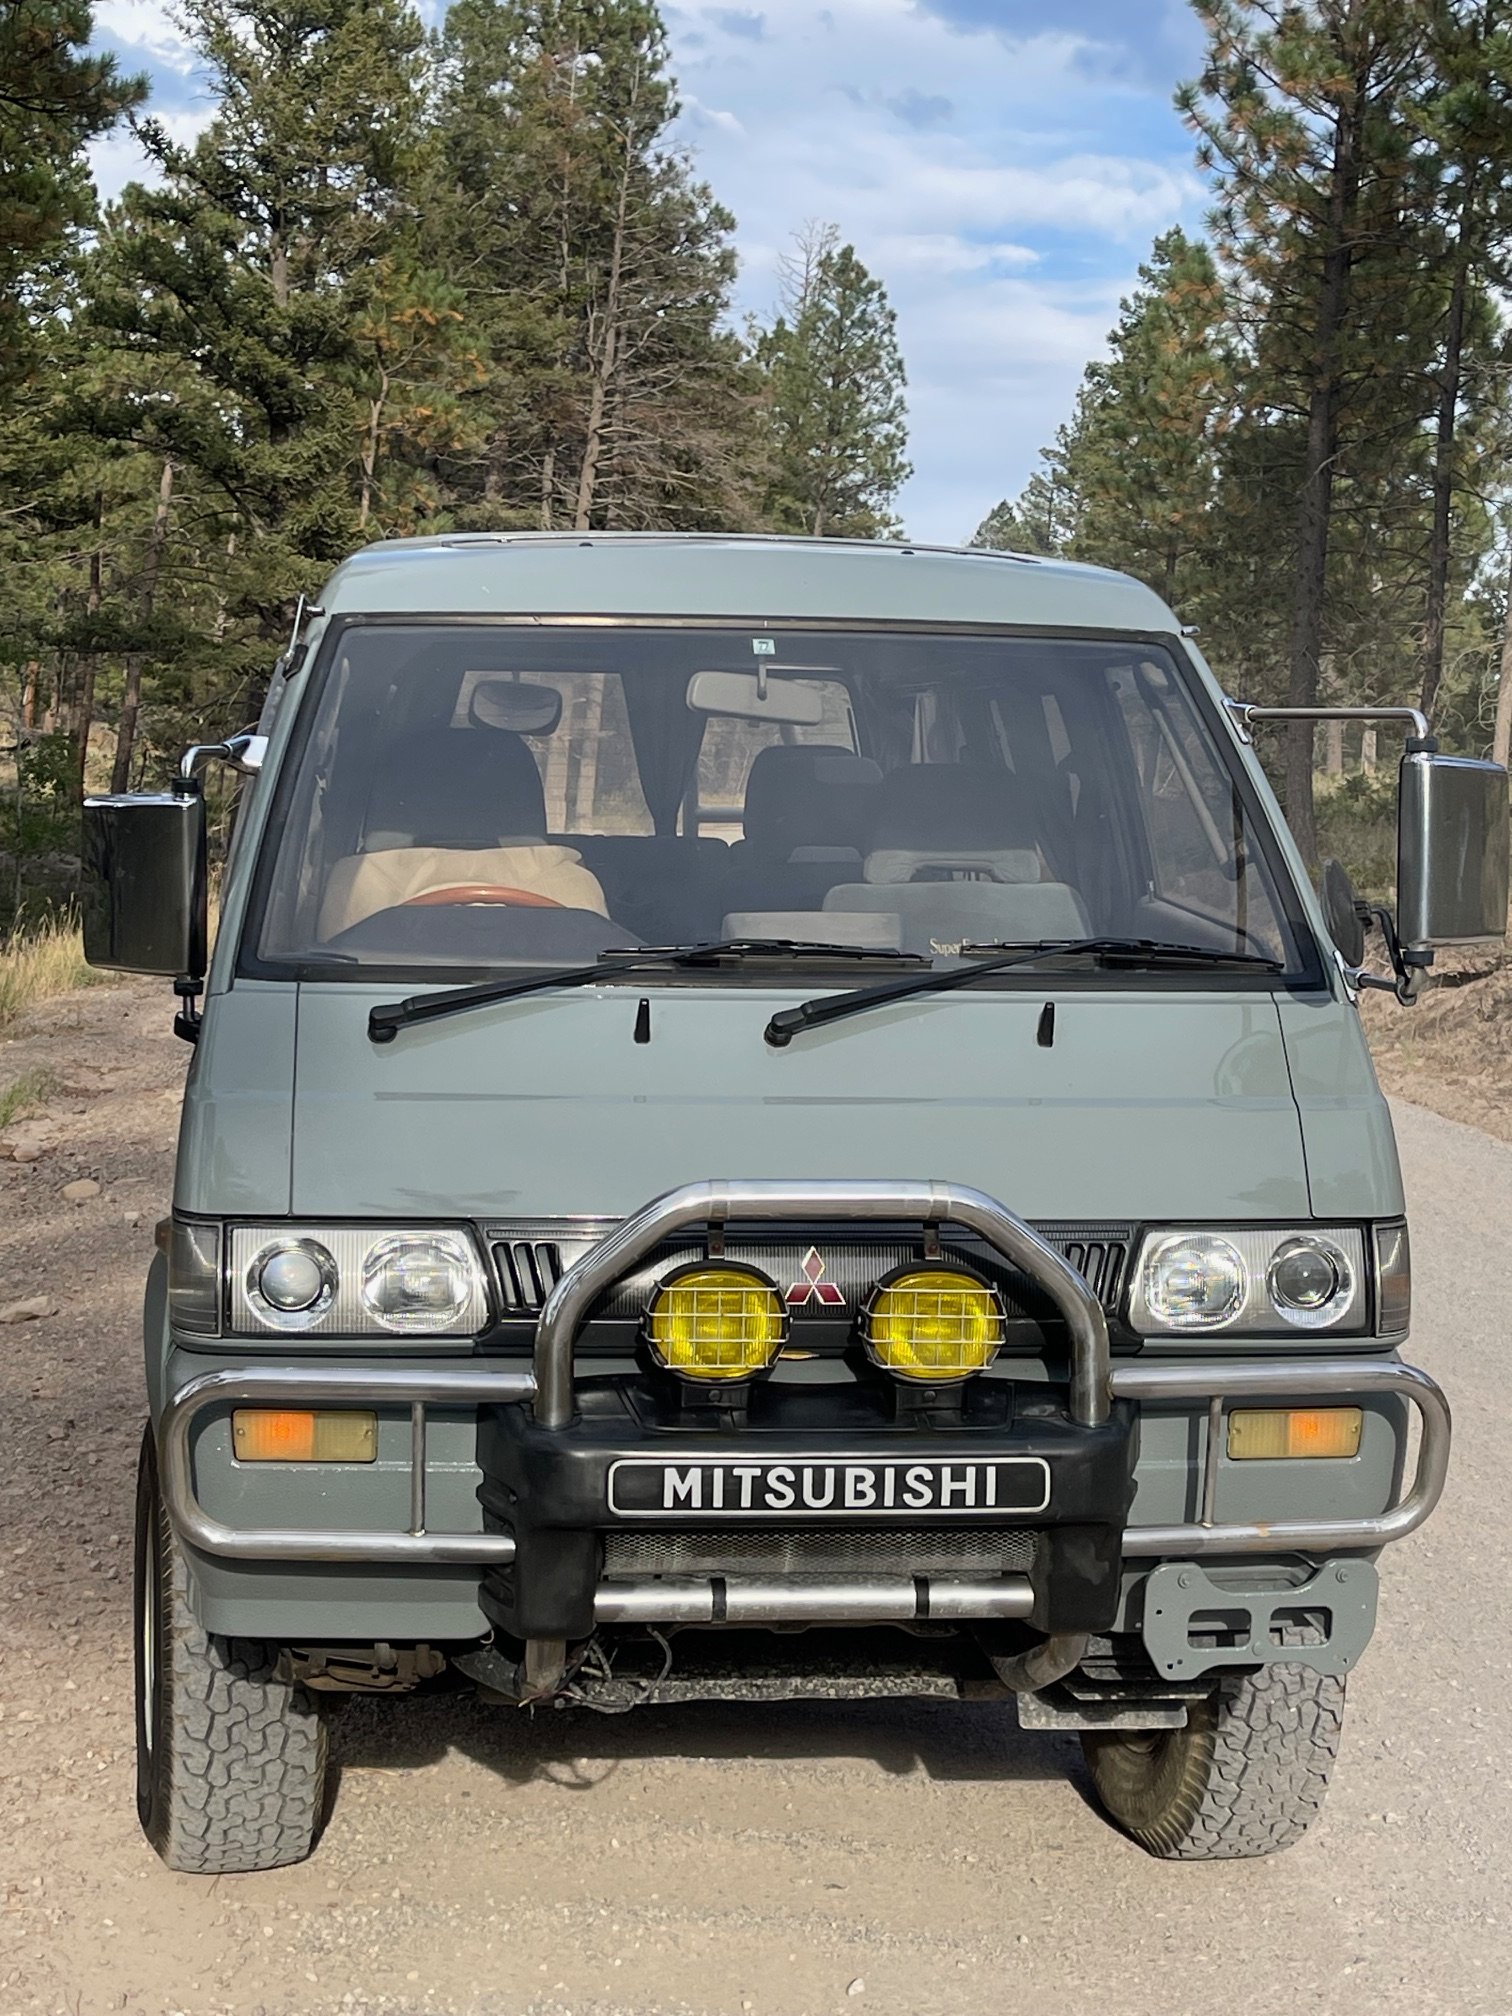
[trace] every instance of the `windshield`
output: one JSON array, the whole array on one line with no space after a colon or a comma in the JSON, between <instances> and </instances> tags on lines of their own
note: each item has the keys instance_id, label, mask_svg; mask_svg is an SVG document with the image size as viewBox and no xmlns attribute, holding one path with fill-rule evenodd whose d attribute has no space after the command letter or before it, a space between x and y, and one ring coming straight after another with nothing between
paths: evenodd
<instances>
[{"instance_id":1,"label":"windshield","mask_svg":"<svg viewBox=\"0 0 1512 2016\"><path fill-rule=\"evenodd\" d=\"M593 959L606 951L748 938L902 952L953 965L965 947L1100 937L1151 939L1299 965L1293 932L1234 766L1167 651L1146 642L980 635L429 622L345 627L328 647L279 788L252 929L258 970L312 967L444 979ZM707 979L751 979L738 964Z\"/></svg>"}]
</instances>

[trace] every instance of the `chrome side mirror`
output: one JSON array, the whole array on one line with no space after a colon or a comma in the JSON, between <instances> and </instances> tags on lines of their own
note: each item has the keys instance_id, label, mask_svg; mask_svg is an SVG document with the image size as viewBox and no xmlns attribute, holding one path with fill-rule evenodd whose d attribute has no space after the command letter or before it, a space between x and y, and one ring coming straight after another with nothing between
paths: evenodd
<instances>
[{"instance_id":1,"label":"chrome side mirror","mask_svg":"<svg viewBox=\"0 0 1512 2016\"><path fill-rule=\"evenodd\" d=\"M1498 764L1409 748L1399 772L1397 903L1398 932L1407 952L1501 940L1506 936L1509 892L1509 814L1508 771Z\"/></svg>"},{"instance_id":2,"label":"chrome side mirror","mask_svg":"<svg viewBox=\"0 0 1512 2016\"><path fill-rule=\"evenodd\" d=\"M185 996L199 991L207 966L207 860L205 804L198 788L181 784L171 793L122 795L86 799L83 806L82 891L84 951L88 964L109 970L170 977Z\"/></svg>"}]
</instances>

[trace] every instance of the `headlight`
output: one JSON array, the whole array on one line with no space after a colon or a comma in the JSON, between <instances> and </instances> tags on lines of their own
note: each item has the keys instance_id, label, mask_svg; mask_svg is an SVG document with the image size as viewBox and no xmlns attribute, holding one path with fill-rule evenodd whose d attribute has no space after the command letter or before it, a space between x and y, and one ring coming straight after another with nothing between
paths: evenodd
<instances>
[{"instance_id":1,"label":"headlight","mask_svg":"<svg viewBox=\"0 0 1512 2016\"><path fill-rule=\"evenodd\" d=\"M753 1268L700 1264L677 1271L658 1288L646 1312L643 1335L652 1353L665 1368L689 1380L729 1384L752 1378L773 1364L787 1339L786 1311L773 1283Z\"/></svg>"},{"instance_id":2,"label":"headlight","mask_svg":"<svg viewBox=\"0 0 1512 2016\"><path fill-rule=\"evenodd\" d=\"M248 1304L268 1327L287 1331L306 1330L318 1324L331 1308L338 1289L338 1267L328 1248L312 1237L274 1241L255 1254L247 1269L244 1285Z\"/></svg>"},{"instance_id":3,"label":"headlight","mask_svg":"<svg viewBox=\"0 0 1512 2016\"><path fill-rule=\"evenodd\" d=\"M1307 1328L1322 1328L1330 1325L1353 1298L1353 1272L1343 1251L1330 1239L1300 1235L1284 1242L1272 1257L1267 1273L1267 1285L1272 1303L1288 1322Z\"/></svg>"},{"instance_id":4,"label":"headlight","mask_svg":"<svg viewBox=\"0 0 1512 2016\"><path fill-rule=\"evenodd\" d=\"M363 1305L381 1326L406 1334L453 1332L464 1318L471 1298L474 1261L470 1246L457 1234L442 1233L422 1236L398 1235L385 1239L371 1250L364 1261L361 1293Z\"/></svg>"},{"instance_id":5,"label":"headlight","mask_svg":"<svg viewBox=\"0 0 1512 2016\"><path fill-rule=\"evenodd\" d=\"M1359 1227L1302 1227L1168 1228L1147 1234L1131 1277L1128 1318L1131 1328L1141 1335L1182 1337L1212 1334L1281 1335L1298 1332L1364 1334L1369 1312L1365 1235Z\"/></svg>"},{"instance_id":6,"label":"headlight","mask_svg":"<svg viewBox=\"0 0 1512 2016\"><path fill-rule=\"evenodd\" d=\"M489 1321L489 1299L483 1264L471 1237L460 1228L318 1227L242 1225L230 1227L226 1238L230 1328L234 1334L324 1337L466 1337L476 1335Z\"/></svg>"},{"instance_id":7,"label":"headlight","mask_svg":"<svg viewBox=\"0 0 1512 2016\"><path fill-rule=\"evenodd\" d=\"M901 1379L919 1383L946 1383L964 1379L990 1366L1004 1339L1005 1319L1001 1302L991 1286L966 1270L952 1267L904 1268L887 1277L875 1288L861 1318L861 1335L874 1362Z\"/></svg>"},{"instance_id":8,"label":"headlight","mask_svg":"<svg viewBox=\"0 0 1512 2016\"><path fill-rule=\"evenodd\" d=\"M1148 1311L1162 1327L1182 1331L1203 1331L1219 1328L1233 1320L1242 1310L1249 1293L1250 1277L1243 1258L1231 1241L1213 1234L1169 1238L1148 1252L1140 1274Z\"/></svg>"}]
</instances>

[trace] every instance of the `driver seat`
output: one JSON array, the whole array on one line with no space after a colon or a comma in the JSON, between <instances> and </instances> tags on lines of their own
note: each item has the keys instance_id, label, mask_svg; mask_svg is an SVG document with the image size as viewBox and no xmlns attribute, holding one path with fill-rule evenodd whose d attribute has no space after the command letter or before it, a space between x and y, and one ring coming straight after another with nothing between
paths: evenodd
<instances>
[{"instance_id":1,"label":"driver seat","mask_svg":"<svg viewBox=\"0 0 1512 2016\"><path fill-rule=\"evenodd\" d=\"M609 916L601 886L574 849L548 842L543 783L529 747L513 732L472 727L432 729L390 745L376 768L367 804L361 851L334 864L321 907L320 936L327 941L379 912L437 892L479 884L516 890L555 906Z\"/></svg>"}]
</instances>

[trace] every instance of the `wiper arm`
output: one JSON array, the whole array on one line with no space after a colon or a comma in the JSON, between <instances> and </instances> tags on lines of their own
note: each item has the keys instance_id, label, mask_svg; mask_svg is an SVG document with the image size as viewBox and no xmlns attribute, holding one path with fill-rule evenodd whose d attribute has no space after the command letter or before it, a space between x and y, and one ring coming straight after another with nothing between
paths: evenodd
<instances>
[{"instance_id":1,"label":"wiper arm","mask_svg":"<svg viewBox=\"0 0 1512 2016\"><path fill-rule=\"evenodd\" d=\"M737 939L712 943L637 949L622 956L602 955L592 966L536 971L513 979L482 983L466 988L436 990L370 1009L367 1036L374 1045L390 1043L401 1029L539 992L574 987L668 965L694 967L711 964L723 957L764 956L824 957L834 961L861 959L907 960L914 957L885 948L873 949L784 940Z\"/></svg>"},{"instance_id":2,"label":"wiper arm","mask_svg":"<svg viewBox=\"0 0 1512 2016\"><path fill-rule=\"evenodd\" d=\"M1214 952L1211 948L1164 945L1156 941L1125 938L1043 941L1013 946L965 946L962 952L988 954L965 967L920 973L901 980L814 999L774 1014L763 1033L770 1047L787 1047L795 1034L918 995L944 992L969 985L984 976L1035 963L1048 956L1082 955L1141 965L1238 965L1279 972L1279 961L1250 954Z\"/></svg>"}]
</instances>

